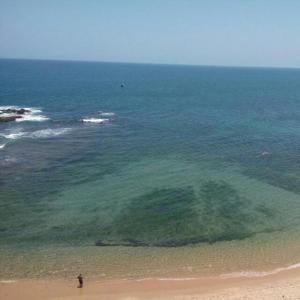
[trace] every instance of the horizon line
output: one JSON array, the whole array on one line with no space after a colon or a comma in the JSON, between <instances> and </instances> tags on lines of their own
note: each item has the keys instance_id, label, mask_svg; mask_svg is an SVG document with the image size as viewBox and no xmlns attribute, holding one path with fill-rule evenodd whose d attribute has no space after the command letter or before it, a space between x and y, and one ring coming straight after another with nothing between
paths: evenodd
<instances>
[{"instance_id":1,"label":"horizon line","mask_svg":"<svg viewBox=\"0 0 300 300\"><path fill-rule=\"evenodd\" d=\"M120 64L128 64L141 65L174 66L199 67L228 68L238 68L273 69L284 69L299 70L300 68L300 67L282 66L259 66L237 65L224 65L202 64L196 64L174 63L162 63L144 62L140 62L118 61L110 61L92 60L70 59L60 59L48 58L50 59L42 58L18 58L4 57L0 57L0 60L12 60L35 61L44 61L63 62L67 62L90 63L97 63Z\"/></svg>"}]
</instances>

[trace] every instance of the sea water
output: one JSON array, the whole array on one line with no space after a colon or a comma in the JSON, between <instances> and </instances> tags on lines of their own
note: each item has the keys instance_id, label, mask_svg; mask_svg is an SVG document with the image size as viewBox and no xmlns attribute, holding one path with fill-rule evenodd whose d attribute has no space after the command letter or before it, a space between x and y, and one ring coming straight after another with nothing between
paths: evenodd
<instances>
[{"instance_id":1,"label":"sea water","mask_svg":"<svg viewBox=\"0 0 300 300\"><path fill-rule=\"evenodd\" d=\"M300 263L300 69L238 68L53 61L0 60L0 108L11 107L27 108L32 111L14 122L0 123L0 252L1 279L46 276L66 276L81 270L93 276L123 277L192 276L275 270Z\"/></svg>"}]
</instances>

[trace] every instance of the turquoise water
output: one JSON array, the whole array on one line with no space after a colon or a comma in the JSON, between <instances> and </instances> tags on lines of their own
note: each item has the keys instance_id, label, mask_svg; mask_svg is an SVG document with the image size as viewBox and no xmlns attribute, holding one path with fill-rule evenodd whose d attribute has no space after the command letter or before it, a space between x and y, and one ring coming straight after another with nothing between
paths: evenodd
<instances>
[{"instance_id":1,"label":"turquoise water","mask_svg":"<svg viewBox=\"0 0 300 300\"><path fill-rule=\"evenodd\" d=\"M127 246L133 254L151 251L157 247L168 248L208 249L231 242L235 245L239 242L255 246L264 237L280 239L281 235L286 238L289 231L300 233L300 158L300 70L281 69L229 68L43 61L0 60L0 106L17 106L40 109L30 119L22 122L0 123L0 191L0 246L3 254L1 263L9 267L13 260L11 254L20 251L27 254L38 249L56 251L67 249L101 249L105 246ZM82 120L96 120L104 123L82 122Z\"/></svg>"}]
</instances>

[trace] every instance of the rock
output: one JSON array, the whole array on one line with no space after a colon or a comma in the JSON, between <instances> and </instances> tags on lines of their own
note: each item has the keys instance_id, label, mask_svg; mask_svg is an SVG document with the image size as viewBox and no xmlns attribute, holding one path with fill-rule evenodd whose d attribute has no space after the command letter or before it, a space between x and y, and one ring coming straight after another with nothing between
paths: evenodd
<instances>
[{"instance_id":1,"label":"rock","mask_svg":"<svg viewBox=\"0 0 300 300\"><path fill-rule=\"evenodd\" d=\"M27 109L21 108L22 109L9 108L7 109L2 109L1 108L0 113L15 114L21 114L30 113L31 111Z\"/></svg>"},{"instance_id":2,"label":"rock","mask_svg":"<svg viewBox=\"0 0 300 300\"><path fill-rule=\"evenodd\" d=\"M6 122L15 121L15 120L23 117L19 116L15 115L17 116L0 116L0 122Z\"/></svg>"},{"instance_id":3,"label":"rock","mask_svg":"<svg viewBox=\"0 0 300 300\"><path fill-rule=\"evenodd\" d=\"M9 122L14 121L17 119L22 118L21 114L22 115L23 115L32 111L24 108L2 108L4 109L0 109L0 122Z\"/></svg>"},{"instance_id":4,"label":"rock","mask_svg":"<svg viewBox=\"0 0 300 300\"><path fill-rule=\"evenodd\" d=\"M17 112L17 114L22 114L30 112L31 111L21 108L23 109L19 109Z\"/></svg>"}]
</instances>

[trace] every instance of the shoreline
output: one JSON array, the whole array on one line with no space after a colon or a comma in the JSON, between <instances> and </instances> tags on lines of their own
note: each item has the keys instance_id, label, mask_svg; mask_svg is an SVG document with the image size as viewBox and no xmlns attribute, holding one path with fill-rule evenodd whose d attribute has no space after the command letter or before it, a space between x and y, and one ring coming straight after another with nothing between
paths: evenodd
<instances>
[{"instance_id":1,"label":"shoreline","mask_svg":"<svg viewBox=\"0 0 300 300\"><path fill-rule=\"evenodd\" d=\"M112 300L121 299L128 300L151 299L172 300L170 299L183 300L207 300L222 299L226 300L249 299L263 299L267 300L284 299L300 299L300 268L289 270L285 270L278 273L259 277L233 277L229 278L215 277L191 278L161 278L135 279L93 280L85 279L83 288L78 290L76 276L74 280L54 279L47 280L43 279L27 279L15 281L11 280L4 280L0 281L0 298L3 300L15 300L19 299L30 300L46 299L51 300L72 300L83 299L87 300L102 299Z\"/></svg>"}]
</instances>

